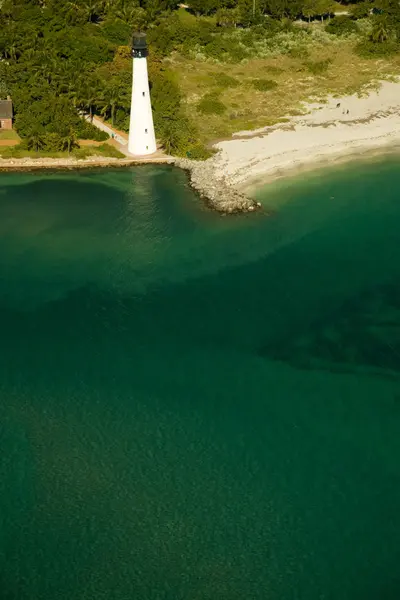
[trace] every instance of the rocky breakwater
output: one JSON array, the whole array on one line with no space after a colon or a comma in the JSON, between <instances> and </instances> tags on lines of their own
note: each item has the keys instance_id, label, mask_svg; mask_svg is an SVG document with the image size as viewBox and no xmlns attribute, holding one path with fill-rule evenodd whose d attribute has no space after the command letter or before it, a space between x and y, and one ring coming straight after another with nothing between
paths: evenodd
<instances>
[{"instance_id":1,"label":"rocky breakwater","mask_svg":"<svg viewBox=\"0 0 400 600\"><path fill-rule=\"evenodd\" d=\"M212 159L205 161L195 161L187 159L176 159L175 165L185 170L189 173L189 177L191 186L206 202L210 207L224 214L230 213L249 212L254 211L262 205L254 201L230 185L226 178L218 174Z\"/></svg>"}]
</instances>

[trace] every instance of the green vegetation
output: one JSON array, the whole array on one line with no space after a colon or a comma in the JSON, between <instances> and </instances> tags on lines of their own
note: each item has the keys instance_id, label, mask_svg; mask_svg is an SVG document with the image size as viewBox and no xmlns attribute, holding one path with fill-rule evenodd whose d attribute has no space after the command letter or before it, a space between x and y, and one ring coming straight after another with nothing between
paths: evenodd
<instances>
[{"instance_id":1,"label":"green vegetation","mask_svg":"<svg viewBox=\"0 0 400 600\"><path fill-rule=\"evenodd\" d=\"M252 84L256 90L261 91L268 91L272 90L278 86L277 82L272 80L264 79L253 79Z\"/></svg>"},{"instance_id":2,"label":"green vegetation","mask_svg":"<svg viewBox=\"0 0 400 600\"><path fill-rule=\"evenodd\" d=\"M107 157L120 158L127 158L119 150L110 144L106 143L96 146L87 146L74 149L72 153L74 157L80 159L84 159L94 155Z\"/></svg>"},{"instance_id":3,"label":"green vegetation","mask_svg":"<svg viewBox=\"0 0 400 600\"><path fill-rule=\"evenodd\" d=\"M223 88L236 87L239 85L239 81L236 79L224 73L219 73L215 80L215 83L219 88Z\"/></svg>"},{"instance_id":4,"label":"green vegetation","mask_svg":"<svg viewBox=\"0 0 400 600\"><path fill-rule=\"evenodd\" d=\"M325 73L328 69L328 68L332 61L329 57L328 59L316 61L309 61L305 63L308 69L311 73L315 75L319 75Z\"/></svg>"},{"instance_id":5,"label":"green vegetation","mask_svg":"<svg viewBox=\"0 0 400 600\"><path fill-rule=\"evenodd\" d=\"M217 95L212 93L208 93L203 97L197 105L198 111L204 114L210 115L211 114L220 115L224 113L226 109L225 105L220 101Z\"/></svg>"},{"instance_id":6,"label":"green vegetation","mask_svg":"<svg viewBox=\"0 0 400 600\"><path fill-rule=\"evenodd\" d=\"M66 145L65 150L55 151L50 151L38 148L28 147L24 143L16 146L0 146L0 157L14 159L23 158L66 158L70 157L80 159L85 159L92 156L98 156L120 158L126 158L118 149L107 143L105 143L98 146L89 146L80 147L75 146L68 151L68 146Z\"/></svg>"},{"instance_id":7,"label":"green vegetation","mask_svg":"<svg viewBox=\"0 0 400 600\"><path fill-rule=\"evenodd\" d=\"M78 139L106 140L107 136L81 117L79 111L101 115L121 130L128 131L132 63L129 44L132 31L139 28L146 31L150 45L149 72L156 133L168 153L204 158L209 155L207 147L210 140L244 128L257 127L280 121L287 115L301 112L303 101L310 97L322 98L328 93L346 93L357 90L375 79L400 72L400 7L397 0L377 0L376 3L343 0L343 5L327 0L192 0L189 10L178 8L176 0L80 0L62 3L49 0L3 0L0 11L0 98L11 93L14 103L16 130L23 140L19 152L86 154L88 147L77 149ZM17 148L3 148L0 152L17 152ZM347 12L347 15L334 16L334 12Z\"/></svg>"},{"instance_id":8,"label":"green vegetation","mask_svg":"<svg viewBox=\"0 0 400 600\"><path fill-rule=\"evenodd\" d=\"M8 140L6 141L12 140L19 141L20 139L16 131L12 130L0 130L0 141L3 140Z\"/></svg>"},{"instance_id":9,"label":"green vegetation","mask_svg":"<svg viewBox=\"0 0 400 600\"><path fill-rule=\"evenodd\" d=\"M349 16L342 15L332 19L330 23L325 27L325 31L334 35L342 36L347 35L358 32L358 27L356 22Z\"/></svg>"}]
</instances>

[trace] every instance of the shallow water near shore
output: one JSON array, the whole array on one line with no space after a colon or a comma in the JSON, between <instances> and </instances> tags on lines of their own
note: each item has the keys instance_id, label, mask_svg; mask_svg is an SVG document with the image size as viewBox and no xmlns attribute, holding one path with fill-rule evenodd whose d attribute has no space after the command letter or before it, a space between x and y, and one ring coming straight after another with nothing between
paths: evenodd
<instances>
[{"instance_id":1,"label":"shallow water near shore","mask_svg":"<svg viewBox=\"0 0 400 600\"><path fill-rule=\"evenodd\" d=\"M144 167L122 170L0 175L0 590L6 600L244 600L370 600L399 598L400 512L400 243L400 171L397 157L368 162L274 182L256 194L272 217L261 214L223 218L205 209L189 187L184 173L171 167Z\"/></svg>"}]
</instances>

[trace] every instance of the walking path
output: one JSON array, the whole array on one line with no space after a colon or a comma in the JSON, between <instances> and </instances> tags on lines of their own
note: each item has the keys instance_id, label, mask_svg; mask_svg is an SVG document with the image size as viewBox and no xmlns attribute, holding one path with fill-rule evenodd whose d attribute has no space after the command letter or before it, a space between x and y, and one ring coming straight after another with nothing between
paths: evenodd
<instances>
[{"instance_id":1,"label":"walking path","mask_svg":"<svg viewBox=\"0 0 400 600\"><path fill-rule=\"evenodd\" d=\"M128 152L128 134L117 129L104 122L99 116L93 116L91 121L90 115L84 114L82 116L96 127L101 130L109 134L112 139L110 141L119 151L129 158L133 159L133 155ZM164 158L166 162L171 162L174 158L164 153L162 150L158 149L154 154L141 157L134 157L139 162L161 162Z\"/></svg>"}]
</instances>

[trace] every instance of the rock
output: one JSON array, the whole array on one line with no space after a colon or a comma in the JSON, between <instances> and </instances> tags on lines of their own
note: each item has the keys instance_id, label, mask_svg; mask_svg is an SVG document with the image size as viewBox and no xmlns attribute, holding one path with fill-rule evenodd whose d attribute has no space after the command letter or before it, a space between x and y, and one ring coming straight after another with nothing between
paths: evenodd
<instances>
[{"instance_id":1,"label":"rock","mask_svg":"<svg viewBox=\"0 0 400 600\"><path fill-rule=\"evenodd\" d=\"M250 199L240 192L225 178L217 175L212 159L203 162L186 159L176 159L175 165L189 172L190 184L193 189L197 191L210 207L225 214L228 213L254 211L259 204Z\"/></svg>"}]
</instances>

